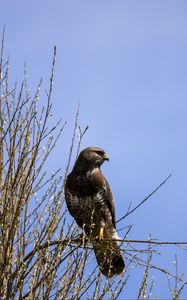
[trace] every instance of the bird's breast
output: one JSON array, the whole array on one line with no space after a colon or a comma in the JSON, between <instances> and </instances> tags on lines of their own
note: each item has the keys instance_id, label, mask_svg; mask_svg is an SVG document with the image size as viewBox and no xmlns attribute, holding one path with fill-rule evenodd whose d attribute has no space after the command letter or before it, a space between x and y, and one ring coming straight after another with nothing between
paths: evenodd
<instances>
[{"instance_id":1,"label":"bird's breast","mask_svg":"<svg viewBox=\"0 0 187 300\"><path fill-rule=\"evenodd\" d=\"M71 212L74 216L78 213L84 212L83 213L85 214L86 211L88 215L94 211L100 210L101 207L105 206L104 195L103 196L104 192L102 191L98 192L94 195L90 196L81 197L77 195L73 194L68 191L66 193L66 198L67 204Z\"/></svg>"}]
</instances>

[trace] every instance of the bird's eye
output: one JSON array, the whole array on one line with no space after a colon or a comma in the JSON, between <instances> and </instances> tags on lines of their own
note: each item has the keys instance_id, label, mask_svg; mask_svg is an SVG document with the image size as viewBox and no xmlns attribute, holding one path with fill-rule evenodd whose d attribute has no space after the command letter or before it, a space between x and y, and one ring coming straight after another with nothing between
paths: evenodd
<instances>
[{"instance_id":1,"label":"bird's eye","mask_svg":"<svg viewBox=\"0 0 187 300\"><path fill-rule=\"evenodd\" d=\"M104 152L100 150L99 150L95 152L97 153L97 154L101 156L105 153Z\"/></svg>"}]
</instances>

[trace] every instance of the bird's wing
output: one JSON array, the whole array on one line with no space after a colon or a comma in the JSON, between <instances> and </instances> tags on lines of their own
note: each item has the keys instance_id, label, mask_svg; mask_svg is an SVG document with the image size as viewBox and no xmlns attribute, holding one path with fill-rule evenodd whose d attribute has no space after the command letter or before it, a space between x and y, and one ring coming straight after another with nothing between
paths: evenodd
<instances>
[{"instance_id":1,"label":"bird's wing","mask_svg":"<svg viewBox=\"0 0 187 300\"><path fill-rule=\"evenodd\" d=\"M108 208L110 212L112 219L112 223L114 228L116 227L115 224L115 208L113 196L110 188L109 184L103 174L99 171L100 172L95 172L91 177L92 184L99 192L102 197L103 202L104 201Z\"/></svg>"}]
</instances>

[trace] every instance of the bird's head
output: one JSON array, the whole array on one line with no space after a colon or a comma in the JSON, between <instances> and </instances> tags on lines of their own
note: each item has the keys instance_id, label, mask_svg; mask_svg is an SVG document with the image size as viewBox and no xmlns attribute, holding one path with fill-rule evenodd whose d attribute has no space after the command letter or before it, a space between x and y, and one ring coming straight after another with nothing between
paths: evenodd
<instances>
[{"instance_id":1,"label":"bird's head","mask_svg":"<svg viewBox=\"0 0 187 300\"><path fill-rule=\"evenodd\" d=\"M104 161L109 160L109 156L105 153L105 151L100 148L96 147L88 147L81 151L79 155L75 164L75 167L78 167L84 170L87 170L96 168L101 166L102 165Z\"/></svg>"}]
</instances>

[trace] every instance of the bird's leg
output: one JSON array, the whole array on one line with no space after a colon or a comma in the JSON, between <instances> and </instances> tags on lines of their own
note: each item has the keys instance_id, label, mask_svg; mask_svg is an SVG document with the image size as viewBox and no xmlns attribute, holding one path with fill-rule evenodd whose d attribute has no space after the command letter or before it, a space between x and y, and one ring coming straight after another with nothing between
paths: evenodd
<instances>
[{"instance_id":1,"label":"bird's leg","mask_svg":"<svg viewBox=\"0 0 187 300\"><path fill-rule=\"evenodd\" d=\"M100 228L99 235L99 240L103 240L104 238L104 227L101 226Z\"/></svg>"},{"instance_id":2,"label":"bird's leg","mask_svg":"<svg viewBox=\"0 0 187 300\"><path fill-rule=\"evenodd\" d=\"M99 235L94 238L99 241L105 240L104 239L104 228L105 227L101 226L99 231Z\"/></svg>"}]
</instances>

